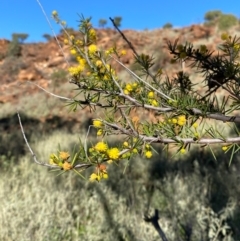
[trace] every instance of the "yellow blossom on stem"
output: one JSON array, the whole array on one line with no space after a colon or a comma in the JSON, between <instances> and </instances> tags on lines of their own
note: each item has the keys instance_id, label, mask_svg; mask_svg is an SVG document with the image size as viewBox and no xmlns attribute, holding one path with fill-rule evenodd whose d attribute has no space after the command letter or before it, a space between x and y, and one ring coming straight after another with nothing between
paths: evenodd
<instances>
[{"instance_id":1,"label":"yellow blossom on stem","mask_svg":"<svg viewBox=\"0 0 240 241\"><path fill-rule=\"evenodd\" d=\"M146 151L145 154L146 158L151 158L152 156L152 152L150 151Z\"/></svg>"},{"instance_id":2,"label":"yellow blossom on stem","mask_svg":"<svg viewBox=\"0 0 240 241\"><path fill-rule=\"evenodd\" d=\"M175 118L172 118L171 121L174 125L175 124L179 121Z\"/></svg>"},{"instance_id":3,"label":"yellow blossom on stem","mask_svg":"<svg viewBox=\"0 0 240 241\"><path fill-rule=\"evenodd\" d=\"M62 169L66 171L69 170L71 170L73 167L69 162L65 161L62 165Z\"/></svg>"},{"instance_id":4,"label":"yellow blossom on stem","mask_svg":"<svg viewBox=\"0 0 240 241\"><path fill-rule=\"evenodd\" d=\"M83 73L84 67L85 66L79 65L75 67L69 67L68 70L71 75L75 76L79 75L82 71Z\"/></svg>"},{"instance_id":5,"label":"yellow blossom on stem","mask_svg":"<svg viewBox=\"0 0 240 241\"><path fill-rule=\"evenodd\" d=\"M108 148L107 144L103 142L98 142L95 146L95 150L101 152L106 152Z\"/></svg>"},{"instance_id":6,"label":"yellow blossom on stem","mask_svg":"<svg viewBox=\"0 0 240 241\"><path fill-rule=\"evenodd\" d=\"M77 53L76 49L71 49L70 52L72 55L76 55Z\"/></svg>"},{"instance_id":7,"label":"yellow blossom on stem","mask_svg":"<svg viewBox=\"0 0 240 241\"><path fill-rule=\"evenodd\" d=\"M101 178L99 177L101 176L95 173L92 173L90 176L89 180L92 182L95 181L100 181Z\"/></svg>"},{"instance_id":8,"label":"yellow blossom on stem","mask_svg":"<svg viewBox=\"0 0 240 241\"><path fill-rule=\"evenodd\" d=\"M62 151L60 152L59 153L59 158L61 158L63 160L67 160L70 156L71 155L67 152Z\"/></svg>"},{"instance_id":9,"label":"yellow blossom on stem","mask_svg":"<svg viewBox=\"0 0 240 241\"><path fill-rule=\"evenodd\" d=\"M198 127L198 123L195 122L193 125L194 128L196 129Z\"/></svg>"},{"instance_id":10,"label":"yellow blossom on stem","mask_svg":"<svg viewBox=\"0 0 240 241\"><path fill-rule=\"evenodd\" d=\"M150 91L148 94L148 98L154 98L154 96L155 96L153 91Z\"/></svg>"},{"instance_id":11,"label":"yellow blossom on stem","mask_svg":"<svg viewBox=\"0 0 240 241\"><path fill-rule=\"evenodd\" d=\"M79 64L80 65L85 66L86 64L86 60L80 57L81 56L76 56L78 57L76 58Z\"/></svg>"},{"instance_id":12,"label":"yellow blossom on stem","mask_svg":"<svg viewBox=\"0 0 240 241\"><path fill-rule=\"evenodd\" d=\"M93 120L93 126L96 128L102 128L103 125L102 121L98 120Z\"/></svg>"},{"instance_id":13,"label":"yellow blossom on stem","mask_svg":"<svg viewBox=\"0 0 240 241\"><path fill-rule=\"evenodd\" d=\"M158 107L156 106L158 106L158 102L154 99L150 101L152 106Z\"/></svg>"},{"instance_id":14,"label":"yellow blossom on stem","mask_svg":"<svg viewBox=\"0 0 240 241\"><path fill-rule=\"evenodd\" d=\"M69 42L68 39L64 39L64 43L66 46Z\"/></svg>"},{"instance_id":15,"label":"yellow blossom on stem","mask_svg":"<svg viewBox=\"0 0 240 241\"><path fill-rule=\"evenodd\" d=\"M183 115L182 115L178 117L178 121L177 124L181 126L185 125L186 123L186 117Z\"/></svg>"},{"instance_id":16,"label":"yellow blossom on stem","mask_svg":"<svg viewBox=\"0 0 240 241\"><path fill-rule=\"evenodd\" d=\"M54 164L58 165L59 161L58 157L54 154L51 154L50 157L49 162L50 164Z\"/></svg>"},{"instance_id":17,"label":"yellow blossom on stem","mask_svg":"<svg viewBox=\"0 0 240 241\"><path fill-rule=\"evenodd\" d=\"M101 60L97 60L95 63L97 67L101 67L103 64Z\"/></svg>"},{"instance_id":18,"label":"yellow blossom on stem","mask_svg":"<svg viewBox=\"0 0 240 241\"><path fill-rule=\"evenodd\" d=\"M222 150L224 151L228 150L229 147L227 146L222 146Z\"/></svg>"},{"instance_id":19,"label":"yellow blossom on stem","mask_svg":"<svg viewBox=\"0 0 240 241\"><path fill-rule=\"evenodd\" d=\"M134 148L132 151L132 153L137 154L138 152L137 148Z\"/></svg>"},{"instance_id":20,"label":"yellow blossom on stem","mask_svg":"<svg viewBox=\"0 0 240 241\"><path fill-rule=\"evenodd\" d=\"M129 145L127 141L126 140L123 144L124 147L128 147Z\"/></svg>"},{"instance_id":21,"label":"yellow blossom on stem","mask_svg":"<svg viewBox=\"0 0 240 241\"><path fill-rule=\"evenodd\" d=\"M130 93L133 89L131 84L127 84L125 88L127 90L128 90Z\"/></svg>"},{"instance_id":22,"label":"yellow blossom on stem","mask_svg":"<svg viewBox=\"0 0 240 241\"><path fill-rule=\"evenodd\" d=\"M185 148L181 148L180 151L181 154L185 154L186 153L186 149Z\"/></svg>"},{"instance_id":23,"label":"yellow blossom on stem","mask_svg":"<svg viewBox=\"0 0 240 241\"><path fill-rule=\"evenodd\" d=\"M89 54L94 54L97 50L97 46L95 44L91 44L88 48L89 52Z\"/></svg>"},{"instance_id":24,"label":"yellow blossom on stem","mask_svg":"<svg viewBox=\"0 0 240 241\"><path fill-rule=\"evenodd\" d=\"M96 41L96 31L94 29L90 29L89 32L89 36L91 41Z\"/></svg>"},{"instance_id":25,"label":"yellow blossom on stem","mask_svg":"<svg viewBox=\"0 0 240 241\"><path fill-rule=\"evenodd\" d=\"M120 54L122 55L126 55L126 50L121 50Z\"/></svg>"},{"instance_id":26,"label":"yellow blossom on stem","mask_svg":"<svg viewBox=\"0 0 240 241\"><path fill-rule=\"evenodd\" d=\"M199 138L199 133L197 132L195 132L194 135L195 138Z\"/></svg>"},{"instance_id":27,"label":"yellow blossom on stem","mask_svg":"<svg viewBox=\"0 0 240 241\"><path fill-rule=\"evenodd\" d=\"M103 130L101 129L100 128L97 132L97 136L101 136L103 134Z\"/></svg>"},{"instance_id":28,"label":"yellow blossom on stem","mask_svg":"<svg viewBox=\"0 0 240 241\"><path fill-rule=\"evenodd\" d=\"M117 160L119 158L120 154L120 152L118 148L110 148L107 152L109 158L113 160Z\"/></svg>"}]
</instances>

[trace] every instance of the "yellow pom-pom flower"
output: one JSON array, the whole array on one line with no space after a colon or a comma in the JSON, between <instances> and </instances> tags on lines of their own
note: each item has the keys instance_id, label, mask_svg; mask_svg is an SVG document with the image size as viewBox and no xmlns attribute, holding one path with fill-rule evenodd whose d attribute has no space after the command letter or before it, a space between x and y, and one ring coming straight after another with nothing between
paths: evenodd
<instances>
[{"instance_id":1,"label":"yellow pom-pom flower","mask_svg":"<svg viewBox=\"0 0 240 241\"><path fill-rule=\"evenodd\" d=\"M107 152L109 158L113 160L117 160L119 158L120 154L120 152L118 148L110 148Z\"/></svg>"},{"instance_id":2,"label":"yellow pom-pom flower","mask_svg":"<svg viewBox=\"0 0 240 241\"><path fill-rule=\"evenodd\" d=\"M152 156L152 152L150 151L146 151L145 154L146 158L151 158Z\"/></svg>"},{"instance_id":3,"label":"yellow pom-pom flower","mask_svg":"<svg viewBox=\"0 0 240 241\"><path fill-rule=\"evenodd\" d=\"M107 144L103 142L98 142L95 146L95 150L99 152L106 152L108 148Z\"/></svg>"},{"instance_id":4,"label":"yellow pom-pom flower","mask_svg":"<svg viewBox=\"0 0 240 241\"><path fill-rule=\"evenodd\" d=\"M193 125L194 128L196 129L198 127L198 123L195 122Z\"/></svg>"},{"instance_id":5,"label":"yellow pom-pom flower","mask_svg":"<svg viewBox=\"0 0 240 241\"><path fill-rule=\"evenodd\" d=\"M228 146L223 146L222 149L224 151L228 150Z\"/></svg>"},{"instance_id":6,"label":"yellow pom-pom flower","mask_svg":"<svg viewBox=\"0 0 240 241\"><path fill-rule=\"evenodd\" d=\"M177 124L181 126L184 126L186 123L186 117L183 115L182 115L178 117L178 121Z\"/></svg>"},{"instance_id":7,"label":"yellow pom-pom flower","mask_svg":"<svg viewBox=\"0 0 240 241\"><path fill-rule=\"evenodd\" d=\"M155 97L153 96L155 96L153 91L150 91L148 94L148 98L152 98L151 99Z\"/></svg>"},{"instance_id":8,"label":"yellow pom-pom flower","mask_svg":"<svg viewBox=\"0 0 240 241\"><path fill-rule=\"evenodd\" d=\"M100 175L96 174L97 173L92 173L90 176L89 180L92 182L95 181L100 181L101 178Z\"/></svg>"},{"instance_id":9,"label":"yellow pom-pom flower","mask_svg":"<svg viewBox=\"0 0 240 241\"><path fill-rule=\"evenodd\" d=\"M187 153L186 152L186 150L187 149L184 148L180 149L180 153L183 154Z\"/></svg>"},{"instance_id":10,"label":"yellow pom-pom flower","mask_svg":"<svg viewBox=\"0 0 240 241\"><path fill-rule=\"evenodd\" d=\"M94 54L97 50L97 46L95 44L91 44L88 48L89 52L89 54Z\"/></svg>"},{"instance_id":11,"label":"yellow pom-pom flower","mask_svg":"<svg viewBox=\"0 0 240 241\"><path fill-rule=\"evenodd\" d=\"M97 136L101 136L103 134L103 130L101 129L100 128L97 132Z\"/></svg>"},{"instance_id":12,"label":"yellow pom-pom flower","mask_svg":"<svg viewBox=\"0 0 240 241\"><path fill-rule=\"evenodd\" d=\"M121 50L120 54L122 55L126 55L126 50Z\"/></svg>"},{"instance_id":13,"label":"yellow pom-pom flower","mask_svg":"<svg viewBox=\"0 0 240 241\"><path fill-rule=\"evenodd\" d=\"M103 125L102 121L98 120L93 120L93 126L96 128L102 128Z\"/></svg>"},{"instance_id":14,"label":"yellow pom-pom flower","mask_svg":"<svg viewBox=\"0 0 240 241\"><path fill-rule=\"evenodd\" d=\"M65 161L62 165L62 169L66 171L69 170L71 170L73 167L69 162Z\"/></svg>"},{"instance_id":15,"label":"yellow pom-pom flower","mask_svg":"<svg viewBox=\"0 0 240 241\"><path fill-rule=\"evenodd\" d=\"M61 158L63 160L67 160L70 156L71 155L67 152L61 151L63 152L59 152L59 158Z\"/></svg>"}]
</instances>

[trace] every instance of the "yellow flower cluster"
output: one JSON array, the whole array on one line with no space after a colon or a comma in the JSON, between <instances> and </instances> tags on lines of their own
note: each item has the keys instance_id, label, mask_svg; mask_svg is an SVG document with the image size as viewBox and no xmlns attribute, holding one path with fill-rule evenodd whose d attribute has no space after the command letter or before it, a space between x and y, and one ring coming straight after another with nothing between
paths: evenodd
<instances>
[{"instance_id":1,"label":"yellow flower cluster","mask_svg":"<svg viewBox=\"0 0 240 241\"><path fill-rule=\"evenodd\" d=\"M184 126L186 123L186 119L185 115L180 115L182 116L178 116L177 120L178 118L177 123L179 126Z\"/></svg>"},{"instance_id":2,"label":"yellow flower cluster","mask_svg":"<svg viewBox=\"0 0 240 241\"><path fill-rule=\"evenodd\" d=\"M149 91L151 92L148 92L148 103L153 106L157 107L158 105L158 103L155 98L155 93L153 91Z\"/></svg>"},{"instance_id":3,"label":"yellow flower cluster","mask_svg":"<svg viewBox=\"0 0 240 241\"><path fill-rule=\"evenodd\" d=\"M108 175L106 167L104 164L99 164L101 165L98 165L94 173L91 174L89 180L93 182L94 181L100 181L102 179L107 179L108 177Z\"/></svg>"},{"instance_id":4,"label":"yellow flower cluster","mask_svg":"<svg viewBox=\"0 0 240 241\"><path fill-rule=\"evenodd\" d=\"M95 44L91 44L88 48L89 54L95 54L98 49L96 45Z\"/></svg>"},{"instance_id":5,"label":"yellow flower cluster","mask_svg":"<svg viewBox=\"0 0 240 241\"><path fill-rule=\"evenodd\" d=\"M95 146L95 150L99 152L106 152L108 148L108 145L106 143L102 142L98 142Z\"/></svg>"},{"instance_id":6,"label":"yellow flower cluster","mask_svg":"<svg viewBox=\"0 0 240 241\"><path fill-rule=\"evenodd\" d=\"M145 145L145 149L144 153L146 158L150 159L152 156L153 155L151 150L151 146L148 144Z\"/></svg>"},{"instance_id":7,"label":"yellow flower cluster","mask_svg":"<svg viewBox=\"0 0 240 241\"><path fill-rule=\"evenodd\" d=\"M79 65L74 67L70 67L69 66L68 71L72 76L79 76L84 70L84 66L83 65Z\"/></svg>"},{"instance_id":8,"label":"yellow flower cluster","mask_svg":"<svg viewBox=\"0 0 240 241\"><path fill-rule=\"evenodd\" d=\"M58 155L52 153L50 156L49 162L51 165L55 165L60 167L61 169L66 170L64 171L71 170L73 168L72 164L68 162L68 160L70 156L71 155L67 152L61 151L58 154Z\"/></svg>"},{"instance_id":9,"label":"yellow flower cluster","mask_svg":"<svg viewBox=\"0 0 240 241\"><path fill-rule=\"evenodd\" d=\"M111 160L115 160L119 159L120 153L118 148L110 148L107 152L108 156Z\"/></svg>"},{"instance_id":10,"label":"yellow flower cluster","mask_svg":"<svg viewBox=\"0 0 240 241\"><path fill-rule=\"evenodd\" d=\"M185 115L181 115L176 118L168 119L168 122L174 124L176 124L180 126L184 126L186 123L187 122L186 117Z\"/></svg>"},{"instance_id":11,"label":"yellow flower cluster","mask_svg":"<svg viewBox=\"0 0 240 241\"><path fill-rule=\"evenodd\" d=\"M131 95L129 94L136 92L134 93L139 92L139 86L137 82L135 82L131 84L131 83L126 84L124 88L124 94L129 95Z\"/></svg>"},{"instance_id":12,"label":"yellow flower cluster","mask_svg":"<svg viewBox=\"0 0 240 241\"><path fill-rule=\"evenodd\" d=\"M102 121L96 119L94 120L93 121L93 126L96 128L102 128L103 126L103 125Z\"/></svg>"},{"instance_id":13,"label":"yellow flower cluster","mask_svg":"<svg viewBox=\"0 0 240 241\"><path fill-rule=\"evenodd\" d=\"M227 151L229 147L230 146L222 146L222 150L225 151Z\"/></svg>"},{"instance_id":14,"label":"yellow flower cluster","mask_svg":"<svg viewBox=\"0 0 240 241\"><path fill-rule=\"evenodd\" d=\"M181 148L180 151L181 154L185 154L186 153L186 149L185 148Z\"/></svg>"},{"instance_id":15,"label":"yellow flower cluster","mask_svg":"<svg viewBox=\"0 0 240 241\"><path fill-rule=\"evenodd\" d=\"M105 157L111 160L115 160L119 159L120 155L120 152L118 148L117 147L109 148L108 149L108 145L104 142L102 141L100 142L99 142L95 145L93 149L98 152L106 155L105 156Z\"/></svg>"},{"instance_id":16,"label":"yellow flower cluster","mask_svg":"<svg viewBox=\"0 0 240 241\"><path fill-rule=\"evenodd\" d=\"M92 42L96 42L97 38L95 29L91 28L88 33L89 35L89 41Z\"/></svg>"}]
</instances>

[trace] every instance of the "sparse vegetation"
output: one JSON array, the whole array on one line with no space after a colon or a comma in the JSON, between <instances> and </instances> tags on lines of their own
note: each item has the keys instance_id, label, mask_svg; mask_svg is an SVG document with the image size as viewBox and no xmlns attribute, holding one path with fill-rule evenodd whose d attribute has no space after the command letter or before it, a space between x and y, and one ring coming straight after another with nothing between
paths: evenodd
<instances>
[{"instance_id":1,"label":"sparse vegetation","mask_svg":"<svg viewBox=\"0 0 240 241\"><path fill-rule=\"evenodd\" d=\"M43 38L44 38L48 41L50 41L52 38L53 37L49 34L43 34Z\"/></svg>"},{"instance_id":2,"label":"sparse vegetation","mask_svg":"<svg viewBox=\"0 0 240 241\"><path fill-rule=\"evenodd\" d=\"M113 18L115 19L113 19L116 26L119 27L121 26L122 18L123 17L117 16L115 17Z\"/></svg>"},{"instance_id":3,"label":"sparse vegetation","mask_svg":"<svg viewBox=\"0 0 240 241\"><path fill-rule=\"evenodd\" d=\"M174 26L170 23L167 23L163 25L163 29L169 29L173 27Z\"/></svg>"},{"instance_id":4,"label":"sparse vegetation","mask_svg":"<svg viewBox=\"0 0 240 241\"><path fill-rule=\"evenodd\" d=\"M221 30L226 30L235 25L237 25L238 21L238 18L235 16L231 14L225 14L218 10L213 10L215 11L210 11L205 14L204 19L206 20L205 24L209 26L216 25L218 25L218 28Z\"/></svg>"},{"instance_id":5,"label":"sparse vegetation","mask_svg":"<svg viewBox=\"0 0 240 241\"><path fill-rule=\"evenodd\" d=\"M107 22L107 20L105 19L99 19L99 26L100 28L104 28L106 26Z\"/></svg>"}]
</instances>

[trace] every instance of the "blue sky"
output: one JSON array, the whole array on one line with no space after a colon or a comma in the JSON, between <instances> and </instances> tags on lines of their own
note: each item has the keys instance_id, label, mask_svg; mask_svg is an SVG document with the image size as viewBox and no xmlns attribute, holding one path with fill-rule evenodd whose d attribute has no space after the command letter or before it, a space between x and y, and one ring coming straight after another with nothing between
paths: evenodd
<instances>
[{"instance_id":1,"label":"blue sky","mask_svg":"<svg viewBox=\"0 0 240 241\"><path fill-rule=\"evenodd\" d=\"M134 29L138 30L149 29L154 29L162 27L165 23L169 22L178 27L187 26L194 24L198 24L204 22L204 15L207 11L214 10L220 10L224 13L231 13L240 18L240 0L201 0L197 1L185 0L121 0L103 0L99 1L93 0L39 0L43 6L51 22L56 33L59 33L59 27L51 18L51 14L52 10L57 10L61 18L66 21L69 27L77 28L79 18L77 14L82 14L86 17L92 17L93 25L97 27L100 18L108 19L109 17L122 16L122 29ZM45 33L52 34L49 26L36 0L0 0L0 38L11 39L11 33L28 33L29 37L27 42L34 42L45 41L41 36ZM108 21L110 26L110 21Z\"/></svg>"}]
</instances>

